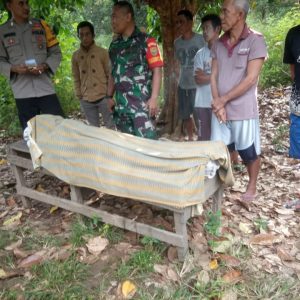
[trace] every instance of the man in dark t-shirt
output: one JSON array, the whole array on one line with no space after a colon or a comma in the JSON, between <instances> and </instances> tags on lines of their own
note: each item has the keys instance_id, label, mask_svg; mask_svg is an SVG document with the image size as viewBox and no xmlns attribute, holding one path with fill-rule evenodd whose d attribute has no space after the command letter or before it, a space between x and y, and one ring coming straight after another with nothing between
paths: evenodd
<instances>
[{"instance_id":1,"label":"man in dark t-shirt","mask_svg":"<svg viewBox=\"0 0 300 300\"><path fill-rule=\"evenodd\" d=\"M290 29L287 35L285 42L285 46L284 53L283 62L290 65L290 70L291 78L293 82L292 91L290 101L290 139L290 149L289 154L291 157L300 159L300 24Z\"/></svg>"}]
</instances>

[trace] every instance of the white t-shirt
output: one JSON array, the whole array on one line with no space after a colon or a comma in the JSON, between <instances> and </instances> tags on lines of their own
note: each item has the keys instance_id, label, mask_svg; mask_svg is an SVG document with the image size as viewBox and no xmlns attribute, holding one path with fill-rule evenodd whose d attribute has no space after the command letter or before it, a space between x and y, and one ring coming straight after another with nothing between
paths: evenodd
<instances>
[{"instance_id":1,"label":"white t-shirt","mask_svg":"<svg viewBox=\"0 0 300 300\"><path fill-rule=\"evenodd\" d=\"M212 63L211 52L207 45L206 45L198 51L195 56L194 61L194 74L197 69L201 69L205 74L211 74L211 65ZM202 85L196 85L195 107L210 108L211 108L212 96L210 83Z\"/></svg>"}]
</instances>

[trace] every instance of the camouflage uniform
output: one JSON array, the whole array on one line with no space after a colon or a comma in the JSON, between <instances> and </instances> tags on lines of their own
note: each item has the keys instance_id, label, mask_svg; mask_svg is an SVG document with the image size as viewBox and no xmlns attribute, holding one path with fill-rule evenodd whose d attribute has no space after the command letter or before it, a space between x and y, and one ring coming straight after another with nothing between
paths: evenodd
<instances>
[{"instance_id":1,"label":"camouflage uniform","mask_svg":"<svg viewBox=\"0 0 300 300\"><path fill-rule=\"evenodd\" d=\"M152 121L149 117L149 112L146 104L151 95L152 87L152 69L156 67L162 67L163 64L155 38L150 38L147 34L140 32L136 27L134 31L126 40L119 36L112 42L109 49L109 53L112 65L112 75L114 79L115 87L115 98L116 104L114 112L114 117L115 123L118 129L123 132L142 137L156 139L156 131Z\"/></svg>"}]
</instances>

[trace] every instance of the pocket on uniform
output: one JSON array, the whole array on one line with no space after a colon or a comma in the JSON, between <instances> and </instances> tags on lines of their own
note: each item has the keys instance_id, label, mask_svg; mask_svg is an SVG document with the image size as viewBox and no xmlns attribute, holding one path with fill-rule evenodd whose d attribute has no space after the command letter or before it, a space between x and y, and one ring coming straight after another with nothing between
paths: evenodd
<instances>
[{"instance_id":1,"label":"pocket on uniform","mask_svg":"<svg viewBox=\"0 0 300 300\"><path fill-rule=\"evenodd\" d=\"M245 68L247 65L248 61L248 57L250 49L250 48L245 45L244 46L242 42L238 50L237 56L236 67L239 68Z\"/></svg>"},{"instance_id":2,"label":"pocket on uniform","mask_svg":"<svg viewBox=\"0 0 300 300\"><path fill-rule=\"evenodd\" d=\"M46 40L44 35L42 34L33 34L32 37L32 45L34 53L39 54L47 53L46 52Z\"/></svg>"},{"instance_id":3,"label":"pocket on uniform","mask_svg":"<svg viewBox=\"0 0 300 300\"><path fill-rule=\"evenodd\" d=\"M9 56L11 58L17 57L22 55L22 48L20 44L20 42L17 38L13 37L8 37L4 39L4 45Z\"/></svg>"}]
</instances>

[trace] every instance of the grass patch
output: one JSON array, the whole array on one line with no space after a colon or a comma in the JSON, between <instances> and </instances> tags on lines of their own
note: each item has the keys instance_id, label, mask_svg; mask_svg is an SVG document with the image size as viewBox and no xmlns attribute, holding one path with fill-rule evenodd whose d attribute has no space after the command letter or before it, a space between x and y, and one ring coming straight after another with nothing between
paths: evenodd
<instances>
[{"instance_id":1,"label":"grass patch","mask_svg":"<svg viewBox=\"0 0 300 300\"><path fill-rule=\"evenodd\" d=\"M100 223L99 219L96 218L78 217L74 222L72 225L70 240L71 242L75 247L80 246L86 243L86 238L94 236L99 233L98 228L99 230Z\"/></svg>"},{"instance_id":2,"label":"grass patch","mask_svg":"<svg viewBox=\"0 0 300 300\"><path fill-rule=\"evenodd\" d=\"M272 143L275 151L281 153L286 151L287 150L283 143L287 138L288 137L289 127L286 125L281 125L277 128L276 129L275 134L273 140L272 138Z\"/></svg>"},{"instance_id":3,"label":"grass patch","mask_svg":"<svg viewBox=\"0 0 300 300\"><path fill-rule=\"evenodd\" d=\"M134 274L140 275L144 275L150 272L154 272L154 264L155 264L161 261L161 256L158 252L150 250L143 249L132 254L128 261L122 263L119 267L116 272L116 275L119 280L122 280L132 276Z\"/></svg>"},{"instance_id":4,"label":"grass patch","mask_svg":"<svg viewBox=\"0 0 300 300\"><path fill-rule=\"evenodd\" d=\"M74 255L72 256L64 262L54 261L48 261L40 265L34 266L31 270L33 277L25 286L25 298L28 299L86 299L87 292L82 284L83 279L85 279L87 274L87 266L77 261Z\"/></svg>"},{"instance_id":5,"label":"grass patch","mask_svg":"<svg viewBox=\"0 0 300 300\"><path fill-rule=\"evenodd\" d=\"M107 238L112 244L120 242L123 238L124 234L123 230L108 224L102 223L100 219L96 217L94 218L80 217L75 220L72 226L70 241L76 247L85 244L87 239L94 236L101 236Z\"/></svg>"},{"instance_id":6,"label":"grass patch","mask_svg":"<svg viewBox=\"0 0 300 300\"><path fill-rule=\"evenodd\" d=\"M208 211L206 215L206 221L204 225L204 229L205 229L207 233L213 236L220 236L221 220L221 210L219 210L215 213L211 212L213 211Z\"/></svg>"},{"instance_id":7,"label":"grass patch","mask_svg":"<svg viewBox=\"0 0 300 300\"><path fill-rule=\"evenodd\" d=\"M107 224L103 224L99 229L99 234L103 237L104 237L108 239L110 243L114 244L118 243L123 239L124 235L124 231L121 229L111 225Z\"/></svg>"},{"instance_id":8,"label":"grass patch","mask_svg":"<svg viewBox=\"0 0 300 300\"><path fill-rule=\"evenodd\" d=\"M7 246L17 241L17 237L15 233L11 231L7 230L0 230L0 250L5 248Z\"/></svg>"},{"instance_id":9,"label":"grass patch","mask_svg":"<svg viewBox=\"0 0 300 300\"><path fill-rule=\"evenodd\" d=\"M199 282L197 282L194 287L194 292L196 296L200 298L198 299L218 299L221 297L224 290L224 284L222 281L218 280L211 280L206 284Z\"/></svg>"},{"instance_id":10,"label":"grass patch","mask_svg":"<svg viewBox=\"0 0 300 300\"><path fill-rule=\"evenodd\" d=\"M235 287L235 291L238 295L238 299L268 299L272 300L293 299L300 299L300 286L298 280L290 277L288 278L281 276L279 276L267 274L260 276L253 274L247 278L246 282Z\"/></svg>"}]
</instances>

